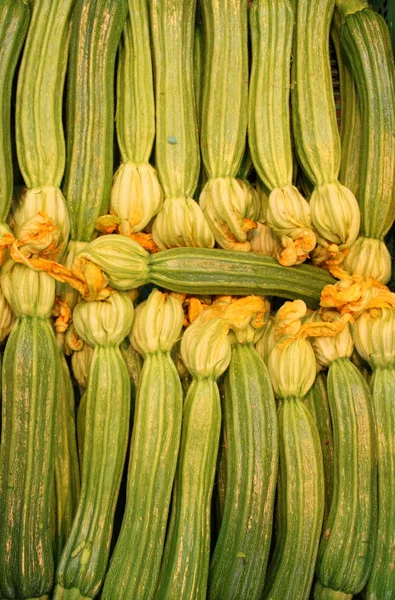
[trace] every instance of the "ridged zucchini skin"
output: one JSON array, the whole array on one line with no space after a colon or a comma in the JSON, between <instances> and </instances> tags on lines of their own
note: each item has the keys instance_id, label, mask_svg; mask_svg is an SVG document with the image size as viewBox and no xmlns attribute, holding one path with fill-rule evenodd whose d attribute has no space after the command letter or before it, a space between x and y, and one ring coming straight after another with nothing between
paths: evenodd
<instances>
[{"instance_id":1,"label":"ridged zucchini skin","mask_svg":"<svg viewBox=\"0 0 395 600\"><path fill-rule=\"evenodd\" d=\"M90 241L94 234L95 222L99 215L107 213L109 205L113 170L114 92L114 76L116 52L127 15L128 5L126 0L77 0L73 11L68 74L67 103L67 152L65 176L62 188L68 203L71 223L71 238L76 241Z\"/></svg>"},{"instance_id":2,"label":"ridged zucchini skin","mask_svg":"<svg viewBox=\"0 0 395 600\"><path fill-rule=\"evenodd\" d=\"M157 591L155 596L156 600L204 600L206 597L209 568L211 499L214 481L221 422L221 406L217 384L212 377L193 378L184 402L181 442L172 500L173 504Z\"/></svg>"},{"instance_id":3,"label":"ridged zucchini skin","mask_svg":"<svg viewBox=\"0 0 395 600\"><path fill-rule=\"evenodd\" d=\"M71 531L57 566L54 600L85 598L93 598L97 595L105 575L109 554L114 514L122 475L128 440L130 404L130 382L125 363L120 352L119 345L131 327L133 315L133 304L126 294L113 294L106 303L80 303L74 310L74 321L78 334L88 343L94 346L86 393L86 407L84 437L83 464L79 502Z\"/></svg>"},{"instance_id":4,"label":"ridged zucchini skin","mask_svg":"<svg viewBox=\"0 0 395 600\"><path fill-rule=\"evenodd\" d=\"M57 406L60 389L61 361L50 317L55 288L54 281L44 273L37 273L23 265L7 266L2 267L2 287L16 314L17 320L9 337L4 354L2 378L2 438L0 462L0 596L5 600L47 598L52 590L54 574L54 563L52 545L53 495L56 444Z\"/></svg>"},{"instance_id":5,"label":"ridged zucchini skin","mask_svg":"<svg viewBox=\"0 0 395 600\"><path fill-rule=\"evenodd\" d=\"M372 566L375 547L375 532L377 524L377 475L375 437L371 394L364 378L348 358L338 358L331 363L328 374L328 396L333 426L334 450L334 483L332 501L328 518L324 524L317 561L316 571L322 588L355 595L363 589L368 579ZM315 595L317 599L327 597L319 594L317 589Z\"/></svg>"},{"instance_id":6,"label":"ridged zucchini skin","mask_svg":"<svg viewBox=\"0 0 395 600\"><path fill-rule=\"evenodd\" d=\"M157 584L164 543L170 501L177 460L181 429L182 405L182 390L179 376L168 352L157 351L147 355L145 359L137 396L128 475L128 483L126 505L121 531L114 551L102 593L103 600L138 598L142 600L154 598Z\"/></svg>"},{"instance_id":7,"label":"ridged zucchini skin","mask_svg":"<svg viewBox=\"0 0 395 600\"><path fill-rule=\"evenodd\" d=\"M30 18L30 3L25 0L3 0L0 7L0 45L1 49L0 70L0 189L0 223L5 221L9 211L13 194L13 177L11 135L11 97L12 85L18 60L26 34Z\"/></svg>"},{"instance_id":8,"label":"ridged zucchini skin","mask_svg":"<svg viewBox=\"0 0 395 600\"><path fill-rule=\"evenodd\" d=\"M269 566L263 597L266 600L304 600L308 598L312 582L322 523L324 504L324 479L320 441L317 428L303 400L297 397L290 397L280 401L279 411L280 451L280 459L278 489L278 516L277 539L272 560Z\"/></svg>"},{"instance_id":9,"label":"ridged zucchini skin","mask_svg":"<svg viewBox=\"0 0 395 600\"><path fill-rule=\"evenodd\" d=\"M313 385L310 389L304 400L317 426L320 438L324 472L325 486L325 496L324 521L326 521L331 503L333 491L334 469L334 454L332 425L327 390L327 384L326 375L321 372L317 376Z\"/></svg>"},{"instance_id":10,"label":"ridged zucchini skin","mask_svg":"<svg viewBox=\"0 0 395 600\"><path fill-rule=\"evenodd\" d=\"M274 499L277 481L278 455L278 439L277 412L271 383L266 367L252 344L237 344L232 345L232 357L225 378L225 393L223 403L223 411L226 445L226 477L225 500L220 531L210 565L208 595L209 600L231 599L259 600L263 590L272 531Z\"/></svg>"},{"instance_id":11,"label":"ridged zucchini skin","mask_svg":"<svg viewBox=\"0 0 395 600\"><path fill-rule=\"evenodd\" d=\"M365 242L371 247L374 242L374 248L364 253L361 247L362 241L357 240L356 252L351 252L345 264L347 269L354 274L368 275L386 283L391 277L390 255L384 244L383 238L389 230L395 218L395 139L393 134L395 127L395 68L388 28L383 18L374 11L360 3L360 9L348 14L348 2L340 2L339 6L342 12L346 12L340 31L341 43L350 64L355 81L360 105L362 147L358 199L362 217L361 226L362 238L374 238ZM375 260L370 260L373 251Z\"/></svg>"},{"instance_id":12,"label":"ridged zucchini skin","mask_svg":"<svg viewBox=\"0 0 395 600\"><path fill-rule=\"evenodd\" d=\"M27 188L33 188L48 185L60 187L64 171L66 156L62 119L63 90L67 63L70 32L70 15L74 0L35 0L32 4L32 16L18 76L16 111L16 137L18 160Z\"/></svg>"},{"instance_id":13,"label":"ridged zucchini skin","mask_svg":"<svg viewBox=\"0 0 395 600\"><path fill-rule=\"evenodd\" d=\"M378 517L375 555L371 572L365 592L366 600L379 600L383 598L395 598L395 571L393 567L395 559L395 550L393 542L393 534L395 519L395 496L394 492L395 468L395 413L394 406L395 372L391 365L386 368L375 368L372 378L371 386L373 401L373 407L377 437L378 479Z\"/></svg>"},{"instance_id":14,"label":"ridged zucchini skin","mask_svg":"<svg viewBox=\"0 0 395 600\"><path fill-rule=\"evenodd\" d=\"M55 533L54 552L55 560L59 558L70 532L78 503L80 487L80 472L77 448L75 414L74 391L67 363L64 355L60 352L60 360L62 368L58 405L57 444L55 460L55 518L56 526Z\"/></svg>"}]
</instances>

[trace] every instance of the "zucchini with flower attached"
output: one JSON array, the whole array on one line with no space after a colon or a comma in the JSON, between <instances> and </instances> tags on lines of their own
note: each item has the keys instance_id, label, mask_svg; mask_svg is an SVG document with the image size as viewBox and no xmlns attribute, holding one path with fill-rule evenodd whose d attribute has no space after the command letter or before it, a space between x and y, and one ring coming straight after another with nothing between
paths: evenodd
<instances>
[{"instance_id":1,"label":"zucchini with flower attached","mask_svg":"<svg viewBox=\"0 0 395 600\"><path fill-rule=\"evenodd\" d=\"M171 348L181 333L184 317L181 301L174 297L154 290L146 301L138 306L131 336L133 346L145 357L137 395L128 471L126 503L121 530L112 557L102 593L103 600L138 598L142 600L154 599L162 556L173 482L177 461L181 429L182 407L182 391L180 379L170 354Z\"/></svg>"},{"instance_id":2,"label":"zucchini with flower attached","mask_svg":"<svg viewBox=\"0 0 395 600\"><path fill-rule=\"evenodd\" d=\"M114 515L127 447L129 427L130 397L130 380L119 347L132 325L134 311L132 301L126 293L113 293L106 301L80 302L75 308L73 314L74 325L80 337L94 348L89 371L86 399L83 464L79 502L69 537L57 565L54 600L95 598L102 584L108 563Z\"/></svg>"},{"instance_id":3,"label":"zucchini with flower attached","mask_svg":"<svg viewBox=\"0 0 395 600\"><path fill-rule=\"evenodd\" d=\"M152 0L149 2L155 78L156 120L156 168L164 191L165 199L163 207L155 219L152 232L154 240L161 249L185 246L210 247L214 246L214 239L208 224L199 205L192 199L198 181L200 160L197 129L196 108L194 93L194 33L196 0Z\"/></svg>"},{"instance_id":4,"label":"zucchini with flower attached","mask_svg":"<svg viewBox=\"0 0 395 600\"><path fill-rule=\"evenodd\" d=\"M252 62L249 89L249 112L248 139L255 168L261 180L270 192L266 214L268 225L281 238L283 249L279 254L280 263L287 266L303 262L316 245L316 239L312 230L309 205L293 184L293 159L291 143L289 104L291 54L295 15L295 10L292 1L254 0L250 9L250 24L252 47Z\"/></svg>"}]
</instances>

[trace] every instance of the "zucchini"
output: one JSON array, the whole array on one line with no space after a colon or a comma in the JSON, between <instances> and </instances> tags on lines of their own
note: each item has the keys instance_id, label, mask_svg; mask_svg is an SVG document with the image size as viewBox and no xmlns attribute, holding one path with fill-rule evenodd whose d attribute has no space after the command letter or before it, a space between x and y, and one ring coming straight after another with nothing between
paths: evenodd
<instances>
[{"instance_id":1,"label":"zucchini","mask_svg":"<svg viewBox=\"0 0 395 600\"><path fill-rule=\"evenodd\" d=\"M201 5L205 37L205 50L201 131L201 153L205 169L209 178L201 194L199 202L214 234L216 241L221 247L240 250L246 252L250 250L245 223L249 207L241 188L235 179L244 153L246 141L248 101L248 43L247 0L201 0Z\"/></svg>"},{"instance_id":2,"label":"zucchini","mask_svg":"<svg viewBox=\"0 0 395 600\"><path fill-rule=\"evenodd\" d=\"M198 317L184 333L181 344L181 350L183 361L193 377L184 402L181 441L174 486L171 514L157 591L155 596L157 600L171 599L184 600L206 600L210 552L210 532L211 502L215 473L221 422L221 409L219 392L216 380L224 371L229 364L231 350L227 336L229 324L222 319L216 319L206 322Z\"/></svg>"},{"instance_id":3,"label":"zucchini","mask_svg":"<svg viewBox=\"0 0 395 600\"><path fill-rule=\"evenodd\" d=\"M220 599L260 600L263 589L271 540L274 500L277 478L278 454L278 433L276 407L267 368L251 343L234 343L232 347L232 355L225 379L225 393L223 401L224 434L226 442L226 480L225 497L221 526L210 565L208 596L209 600Z\"/></svg>"},{"instance_id":4,"label":"zucchini","mask_svg":"<svg viewBox=\"0 0 395 600\"><path fill-rule=\"evenodd\" d=\"M334 6L334 0L296 0L296 7L294 55L292 65L292 77L295 84L291 92L292 106L292 118L295 146L298 158L307 176L315 186L310 201L311 214L313 225L319 236L318 243L325 249L331 244L336 244L341 252L350 247L358 236L360 224L360 216L358 204L352 192L338 181L341 157L340 144L333 93L329 49L329 32Z\"/></svg>"},{"instance_id":5,"label":"zucchini","mask_svg":"<svg viewBox=\"0 0 395 600\"><path fill-rule=\"evenodd\" d=\"M295 16L294 4L289 0L282 0L275 2L268 0L254 0L250 9L250 25L252 48L252 63L249 90L249 115L248 128L249 144L255 168L259 177L270 192L266 214L267 223L274 232L281 237L284 249L279 256L280 263L288 266L301 263L305 260L316 245L316 239L312 230L309 205L293 184L293 159L291 141L289 106L291 53Z\"/></svg>"},{"instance_id":6,"label":"zucchini","mask_svg":"<svg viewBox=\"0 0 395 600\"><path fill-rule=\"evenodd\" d=\"M160 209L163 201L163 193L155 170L149 163L155 135L155 111L150 41L148 8L145 0L128 0L129 10L120 43L117 76L117 95L116 126L118 142L121 153L122 163L115 175L111 192L110 212L120 217L119 233L126 235L142 230Z\"/></svg>"},{"instance_id":7,"label":"zucchini","mask_svg":"<svg viewBox=\"0 0 395 600\"><path fill-rule=\"evenodd\" d=\"M395 420L394 399L395 381L394 362L395 352L393 332L395 320L395 312L390 309L380 309L373 318L368 312L359 317L354 324L355 344L359 354L368 361L373 370L370 386L372 395L377 444L378 490L378 519L374 534L375 540L375 551L372 570L365 591L366 600L378 600L382 598L392 598L395 588L395 571L393 567L395 559L395 548L392 542L395 518L395 492L393 484L395 475Z\"/></svg>"},{"instance_id":8,"label":"zucchini","mask_svg":"<svg viewBox=\"0 0 395 600\"><path fill-rule=\"evenodd\" d=\"M371 570L374 553L374 535L377 517L376 462L376 453L371 395L366 381L350 359L353 349L353 342L349 325L334 338L322 337L315 338L312 343L320 363L329 367L327 383L328 397L333 429L334 457L334 469L333 494L328 516L324 524L317 560L316 571L319 582L315 590L315 599L331 598L335 592L341 592L344 596L357 594L364 588ZM314 313L311 320L321 320L319 313ZM335 319L341 317L336 313Z\"/></svg>"},{"instance_id":9,"label":"zucchini","mask_svg":"<svg viewBox=\"0 0 395 600\"><path fill-rule=\"evenodd\" d=\"M174 291L193 294L272 295L289 298L304 298L309 306L315 307L319 304L320 294L324 286L335 281L324 269L302 265L291 268L281 267L274 258L251 253L236 254L231 251L208 249L178 248L150 255L135 242L123 236L112 235L98 237L84 250L80 252L74 265L83 264L83 260L87 259L98 265L105 273L111 286L117 289L131 289L150 283Z\"/></svg>"},{"instance_id":10,"label":"zucchini","mask_svg":"<svg viewBox=\"0 0 395 600\"><path fill-rule=\"evenodd\" d=\"M80 496L71 531L57 566L54 600L66 599L93 598L97 595L105 575L109 554L113 522L118 493L122 475L128 440L130 404L130 382L125 363L118 346L131 328L133 317L133 303L126 293L114 293L104 302L81 302L74 308L73 319L78 335L87 343L94 347L87 385L83 461Z\"/></svg>"},{"instance_id":11,"label":"zucchini","mask_svg":"<svg viewBox=\"0 0 395 600\"><path fill-rule=\"evenodd\" d=\"M152 232L154 241L162 249L183 246L213 247L214 243L213 235L198 204L193 199L193 194L197 185L200 164L194 91L194 33L196 0L150 0L151 31L155 72L156 122L155 160L160 181L164 190L165 200L163 207L154 221Z\"/></svg>"},{"instance_id":12,"label":"zucchini","mask_svg":"<svg viewBox=\"0 0 395 600\"><path fill-rule=\"evenodd\" d=\"M182 390L179 376L170 355L171 348L180 334L184 318L181 302L154 289L147 301L138 306L131 337L133 345L144 357L144 364L139 384L131 443L127 485L126 504L120 533L114 550L102 593L103 600L138 598L140 600L154 598L162 556L171 496L180 440L182 411Z\"/></svg>"},{"instance_id":13,"label":"zucchini","mask_svg":"<svg viewBox=\"0 0 395 600\"><path fill-rule=\"evenodd\" d=\"M127 0L76 0L73 15L68 72L67 105L66 127L67 131L67 152L65 174L62 188L66 197L70 215L72 240L89 242L94 237L95 223L99 215L106 214L109 206L113 171L114 91L114 77L116 53L126 18L128 7Z\"/></svg>"},{"instance_id":14,"label":"zucchini","mask_svg":"<svg viewBox=\"0 0 395 600\"><path fill-rule=\"evenodd\" d=\"M361 225L361 236L350 249L345 264L346 270L352 274L365 275L386 283L391 279L391 259L383 238L389 230L395 218L395 139L393 134L395 127L395 68L389 31L384 19L372 9L358 0L338 0L337 4L343 18L340 33L341 44L349 62L355 82L360 105L362 149L359 176L359 193L358 197L362 220Z\"/></svg>"},{"instance_id":15,"label":"zucchini","mask_svg":"<svg viewBox=\"0 0 395 600\"><path fill-rule=\"evenodd\" d=\"M30 3L25 0L4 0L0 7L0 45L1 49L0 68L0 183L0 222L5 222L9 212L13 195L13 178L11 132L11 95L14 76L19 57L27 31L30 18Z\"/></svg>"},{"instance_id":16,"label":"zucchini","mask_svg":"<svg viewBox=\"0 0 395 600\"><path fill-rule=\"evenodd\" d=\"M1 284L3 291L15 314L16 320L4 351L2 378L2 441L0 459L0 596L5 600L41 598L47 600L52 591L54 572L54 564L52 544L53 501L53 488L55 477L55 467L57 408L61 385L61 360L50 318L55 292L54 280L46 274L36 272L23 265L18 265L9 260L2 268Z\"/></svg>"}]
</instances>

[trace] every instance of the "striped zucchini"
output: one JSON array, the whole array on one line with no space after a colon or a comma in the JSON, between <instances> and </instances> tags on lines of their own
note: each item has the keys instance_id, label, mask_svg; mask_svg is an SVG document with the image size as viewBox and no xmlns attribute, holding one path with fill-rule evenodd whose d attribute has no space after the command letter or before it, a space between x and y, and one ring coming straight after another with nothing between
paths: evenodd
<instances>
[{"instance_id":1,"label":"striped zucchini","mask_svg":"<svg viewBox=\"0 0 395 600\"><path fill-rule=\"evenodd\" d=\"M52 544L53 501L53 487L55 476L56 431L58 398L61 390L61 360L50 318L55 291L54 280L44 273L38 273L23 265L16 265L10 260L2 268L1 284L3 291L17 318L7 343L3 361L2 404L3 415L0 466L0 595L4 600L41 598L47 600L52 591L54 572L54 564Z\"/></svg>"},{"instance_id":2,"label":"striped zucchini","mask_svg":"<svg viewBox=\"0 0 395 600\"><path fill-rule=\"evenodd\" d=\"M302 301L287 302L277 313L275 320L275 327L278 340L269 355L268 364L269 372L276 396L280 399L278 418L279 418L280 450L278 492L278 518L277 537L273 556L268 571L263 598L273 600L307 600L312 582L323 518L324 502L324 481L322 456L318 431L315 423L303 399L314 382L317 367L311 343L304 337L290 338L282 333L283 323L295 333L301 325L301 320L306 314L306 306Z\"/></svg>"},{"instance_id":3,"label":"striped zucchini","mask_svg":"<svg viewBox=\"0 0 395 600\"><path fill-rule=\"evenodd\" d=\"M89 241L94 237L95 223L98 216L107 213L109 205L113 170L114 90L114 76L116 52L127 15L127 0L76 0L73 17L68 75L67 104L67 153L65 175L63 187L70 214L71 226L71 238L75 241Z\"/></svg>"},{"instance_id":4,"label":"striped zucchini","mask_svg":"<svg viewBox=\"0 0 395 600\"><path fill-rule=\"evenodd\" d=\"M323 462L325 485L325 492L324 523L326 522L332 500L334 473L334 453L332 425L328 400L326 374L320 372L317 376L313 385L310 389L304 400L317 426L320 439Z\"/></svg>"},{"instance_id":5,"label":"striped zucchini","mask_svg":"<svg viewBox=\"0 0 395 600\"><path fill-rule=\"evenodd\" d=\"M114 293L104 302L80 302L74 310L73 319L77 332L83 340L94 347L86 393L86 405L83 464L79 502L71 531L57 566L54 600L66 599L93 598L97 595L104 578L108 561L115 508L126 454L129 428L130 384L126 366L118 346L131 328L133 317L133 303L127 294Z\"/></svg>"},{"instance_id":6,"label":"striped zucchini","mask_svg":"<svg viewBox=\"0 0 395 600\"><path fill-rule=\"evenodd\" d=\"M378 520L375 532L376 543L373 565L365 592L366 600L379 600L383 598L392 598L395 592L395 571L393 567L395 560L395 548L393 542L393 535L395 519L395 492L393 483L395 478L395 414L394 405L395 375L394 366L395 350L393 333L395 324L395 312L390 309L381 309L373 318L369 313L365 313L356 320L354 327L356 348L362 357L370 363L373 373L370 383L372 393L374 418L376 429L378 472Z\"/></svg>"},{"instance_id":7,"label":"striped zucchini","mask_svg":"<svg viewBox=\"0 0 395 600\"><path fill-rule=\"evenodd\" d=\"M201 324L199 316L183 335L181 346L183 360L193 377L184 402L181 442L175 479L171 515L157 591L155 596L157 600L171 599L184 600L206 600L210 552L210 532L211 500L215 474L221 421L221 408L218 388L216 380L228 366L231 350L227 336L229 324L219 318Z\"/></svg>"},{"instance_id":8,"label":"striped zucchini","mask_svg":"<svg viewBox=\"0 0 395 600\"><path fill-rule=\"evenodd\" d=\"M112 287L123 290L132 289L150 283L170 290L193 294L272 295L289 298L303 298L309 306L315 307L319 304L320 294L324 286L335 281L325 270L305 265L289 268L283 267L273 258L251 253L236 254L232 251L208 249L178 248L150 255L135 242L123 236L100 236L78 255L76 265L80 259L87 259L98 265L106 274Z\"/></svg>"},{"instance_id":9,"label":"striped zucchini","mask_svg":"<svg viewBox=\"0 0 395 600\"><path fill-rule=\"evenodd\" d=\"M293 160L291 140L289 107L291 54L295 14L293 3L289 0L254 0L250 10L250 24L252 47L252 64L249 91L249 109L248 138L254 165L259 177L270 192L266 214L267 223L277 235L281 236L284 249L279 257L280 262L287 266L303 262L316 245L316 238L312 231L309 205L293 184Z\"/></svg>"},{"instance_id":10,"label":"striped zucchini","mask_svg":"<svg viewBox=\"0 0 395 600\"><path fill-rule=\"evenodd\" d=\"M155 112L148 11L146 0L128 0L129 10L120 44L117 77L117 95L116 126L118 142L121 151L122 163L115 175L111 195L110 212L120 217L119 232L126 235L144 229L153 216L157 214L162 205L163 195L155 170L149 163L155 135Z\"/></svg>"},{"instance_id":11,"label":"striped zucchini","mask_svg":"<svg viewBox=\"0 0 395 600\"><path fill-rule=\"evenodd\" d=\"M329 366L327 384L328 396L333 428L334 456L334 469L333 494L328 517L324 523L317 561L316 570L319 583L316 587L314 596L317 600L334 597L333 593L342 592L345 597L357 594L364 588L371 570L374 553L374 532L376 527L377 509L377 499L376 482L377 475L372 400L366 381L349 358L352 354L353 344L349 324L345 329L334 338L318 337L312 342L319 362L325 366ZM321 320L319 313L314 313L311 320Z\"/></svg>"},{"instance_id":12,"label":"striped zucchini","mask_svg":"<svg viewBox=\"0 0 395 600\"><path fill-rule=\"evenodd\" d=\"M225 499L220 530L210 565L208 598L212 600L219 599L260 600L263 589L271 540L274 498L277 480L278 446L277 413L272 388L267 368L251 343L235 343L232 347L232 356L225 378L225 393L223 401L224 433L226 444L226 478Z\"/></svg>"},{"instance_id":13,"label":"striped zucchini","mask_svg":"<svg viewBox=\"0 0 395 600\"><path fill-rule=\"evenodd\" d=\"M162 249L180 246L210 247L214 245L214 238L199 206L193 199L193 194L197 185L200 163L194 91L194 33L196 0L150 0L151 31L155 73L156 111L156 126L155 157L157 170L165 195L165 202L153 225L153 237L157 245Z\"/></svg>"},{"instance_id":14,"label":"striped zucchini","mask_svg":"<svg viewBox=\"0 0 395 600\"><path fill-rule=\"evenodd\" d=\"M103 600L138 598L142 600L154 599L162 556L173 482L177 461L181 430L182 406L182 390L179 376L170 355L172 346L180 334L184 318L182 306L178 299L154 290L147 301L138 306L132 333L132 343L144 357L144 364L139 384L131 443L125 511L119 536L114 550L102 593Z\"/></svg>"},{"instance_id":15,"label":"striped zucchini","mask_svg":"<svg viewBox=\"0 0 395 600\"><path fill-rule=\"evenodd\" d=\"M199 201L217 242L221 247L246 251L250 250L245 223L249 207L241 188L235 179L244 153L246 138L248 102L248 43L247 0L201 0L205 39L205 50L201 131L201 150L204 166L209 178L201 194Z\"/></svg>"},{"instance_id":16,"label":"striped zucchini","mask_svg":"<svg viewBox=\"0 0 395 600\"><path fill-rule=\"evenodd\" d=\"M55 560L59 559L70 532L77 506L80 487L80 473L77 448L75 414L74 392L72 382L65 357L61 352L60 359L62 367L60 391L59 392L57 434L57 445L55 459L55 531L54 552Z\"/></svg>"},{"instance_id":17,"label":"striped zucchini","mask_svg":"<svg viewBox=\"0 0 395 600\"><path fill-rule=\"evenodd\" d=\"M292 90L292 118L295 145L298 158L306 174L315 187L310 200L312 222L319 236L319 244L325 248L332 243L338 245L340 251L350 246L358 235L360 223L358 203L350 190L339 183L338 178L341 157L340 144L333 93L329 52L329 32L334 6L334 0L296 0L296 17L294 55L292 66L292 76L295 83Z\"/></svg>"},{"instance_id":18,"label":"striped zucchini","mask_svg":"<svg viewBox=\"0 0 395 600\"><path fill-rule=\"evenodd\" d=\"M350 65L355 82L360 105L362 147L358 198L362 216L361 229L361 236L351 248L344 267L352 274L367 275L385 283L389 281L391 274L391 259L383 238L389 230L395 218L395 192L394 188L395 174L395 68L389 31L382 17L358 0L338 0L338 5L344 21L340 29L341 43Z\"/></svg>"},{"instance_id":19,"label":"striped zucchini","mask_svg":"<svg viewBox=\"0 0 395 600\"><path fill-rule=\"evenodd\" d=\"M18 60L28 27L30 16L30 2L23 0L3 0L0 6L0 46L1 50L0 61L0 222L6 222L13 194L13 177L11 135L11 94L14 75Z\"/></svg>"}]
</instances>

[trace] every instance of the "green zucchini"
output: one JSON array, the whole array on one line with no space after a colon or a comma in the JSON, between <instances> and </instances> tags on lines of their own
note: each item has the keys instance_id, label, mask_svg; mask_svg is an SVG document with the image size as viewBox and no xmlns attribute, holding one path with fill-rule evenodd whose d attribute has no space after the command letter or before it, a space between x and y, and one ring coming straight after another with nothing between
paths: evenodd
<instances>
[{"instance_id":1,"label":"green zucchini","mask_svg":"<svg viewBox=\"0 0 395 600\"><path fill-rule=\"evenodd\" d=\"M210 247L214 245L214 239L208 224L199 206L193 199L193 194L197 185L200 164L194 86L194 33L196 0L150 0L151 31L155 73L156 123L155 158L158 175L164 191L165 201L162 209L157 216L152 229L153 237L157 245L162 249L180 246Z\"/></svg>"},{"instance_id":2,"label":"green zucchini","mask_svg":"<svg viewBox=\"0 0 395 600\"><path fill-rule=\"evenodd\" d=\"M204 166L209 179L202 192L199 201L217 242L220 247L248 251L250 247L243 221L246 217L249 208L245 196L235 178L244 154L246 140L248 101L248 43L247 0L201 0L205 38L205 50L201 131L201 150Z\"/></svg>"},{"instance_id":3,"label":"green zucchini","mask_svg":"<svg viewBox=\"0 0 395 600\"><path fill-rule=\"evenodd\" d=\"M155 135L155 111L148 11L146 0L129 0L129 10L120 44L117 75L117 95L116 126L118 142L121 153L122 163L115 175L111 195L110 212L120 217L119 232L126 235L135 232L141 231L161 208L163 199L163 193L157 178L156 171L149 163Z\"/></svg>"},{"instance_id":4,"label":"green zucchini","mask_svg":"<svg viewBox=\"0 0 395 600\"><path fill-rule=\"evenodd\" d=\"M74 308L73 319L77 332L84 341L94 347L86 393L86 409L84 435L83 465L81 481L81 490L77 510L68 539L57 565L54 600L66 599L93 598L97 595L105 575L109 554L114 515L127 447L129 426L130 398L130 382L125 363L118 346L131 328L133 317L133 304L128 294L114 293L104 302L81 302Z\"/></svg>"},{"instance_id":5,"label":"green zucchini","mask_svg":"<svg viewBox=\"0 0 395 600\"><path fill-rule=\"evenodd\" d=\"M71 221L71 238L75 241L89 241L94 237L95 223L98 216L107 213L109 206L113 171L114 91L114 77L116 53L127 14L128 5L126 0L76 0L73 16L68 73L67 106L67 151L65 174L62 188L66 197Z\"/></svg>"},{"instance_id":6,"label":"green zucchini","mask_svg":"<svg viewBox=\"0 0 395 600\"><path fill-rule=\"evenodd\" d=\"M329 51L329 32L334 6L334 0L296 0L295 38L292 68L292 78L295 83L291 92L292 106L292 118L295 146L298 158L307 176L315 186L310 201L312 222L319 236L318 243L325 248L332 243L337 245L341 251L349 247L358 236L360 223L358 203L350 190L339 183L338 178L341 157L340 142L333 92Z\"/></svg>"},{"instance_id":7,"label":"green zucchini","mask_svg":"<svg viewBox=\"0 0 395 600\"><path fill-rule=\"evenodd\" d=\"M55 520L56 524L54 550L55 561L59 558L70 532L78 502L80 483L80 472L78 458L75 422L75 408L73 387L65 356L60 352L62 368L58 407L57 442L55 461Z\"/></svg>"},{"instance_id":8,"label":"green zucchini","mask_svg":"<svg viewBox=\"0 0 395 600\"><path fill-rule=\"evenodd\" d=\"M210 565L208 596L209 600L220 599L260 600L263 589L271 540L274 500L277 478L278 454L278 437L276 409L272 387L266 367L252 344L235 343L232 347L232 356L225 378L225 393L223 402L224 434L226 442L226 479L225 498L221 526Z\"/></svg>"},{"instance_id":9,"label":"green zucchini","mask_svg":"<svg viewBox=\"0 0 395 600\"><path fill-rule=\"evenodd\" d=\"M325 523L328 515L332 499L334 474L334 453L332 425L328 400L326 374L319 372L313 385L310 389L304 400L313 418L316 423L320 439L323 462L325 485L325 497L324 518L323 522Z\"/></svg>"},{"instance_id":10,"label":"green zucchini","mask_svg":"<svg viewBox=\"0 0 395 600\"><path fill-rule=\"evenodd\" d=\"M358 197L361 214L361 236L350 249L344 267L352 274L367 275L385 283L389 281L391 276L391 259L383 238L389 230L395 218L395 139L393 134L395 127L395 68L390 36L387 25L382 17L362 2L355 0L338 0L337 4L344 20L340 30L341 45L347 57L355 81L361 114L361 139L362 147L359 176L359 193Z\"/></svg>"},{"instance_id":11,"label":"green zucchini","mask_svg":"<svg viewBox=\"0 0 395 600\"><path fill-rule=\"evenodd\" d=\"M316 238L312 231L309 205L293 184L293 158L291 142L289 103L290 89L290 71L295 12L293 4L290 0L283 0L275 2L268 0L254 0L250 9L250 26L252 46L252 63L249 90L249 109L248 138L254 165L259 177L270 192L266 214L267 223L275 233L281 237L284 249L279 258L280 262L288 266L303 262L316 245Z\"/></svg>"},{"instance_id":12,"label":"green zucchini","mask_svg":"<svg viewBox=\"0 0 395 600\"><path fill-rule=\"evenodd\" d=\"M55 467L57 408L61 385L61 360L50 318L55 291L54 280L44 273L38 273L23 265L17 265L10 261L2 267L1 285L4 293L15 313L17 319L7 342L3 360L2 403L3 415L0 466L0 596L5 600L41 598L47 600L52 591L54 572L52 541L53 503L53 488L55 477Z\"/></svg>"},{"instance_id":13,"label":"green zucchini","mask_svg":"<svg viewBox=\"0 0 395 600\"><path fill-rule=\"evenodd\" d=\"M30 2L23 0L3 0L0 7L0 45L1 49L0 68L0 163L0 222L6 221L11 204L13 193L13 178L11 132L11 92L15 71L26 34L30 18Z\"/></svg>"},{"instance_id":14,"label":"green zucchini","mask_svg":"<svg viewBox=\"0 0 395 600\"><path fill-rule=\"evenodd\" d=\"M184 318L182 306L179 300L154 290L146 301L138 306L132 333L132 342L137 350L144 356L144 364L139 384L131 443L125 511L119 536L114 550L102 593L103 600L138 598L147 600L155 597L162 555L181 432L182 404L182 390L179 376L170 355L172 346L180 334Z\"/></svg>"},{"instance_id":15,"label":"green zucchini","mask_svg":"<svg viewBox=\"0 0 395 600\"><path fill-rule=\"evenodd\" d=\"M217 319L201 324L199 316L183 335L181 346L183 360L193 377L184 402L181 442L176 472L170 521L160 573L158 588L155 596L157 600L171 599L184 600L205 600L207 593L207 582L209 569L211 502L215 473L221 422L221 409L219 392L216 380L224 371L229 363L231 350L227 335L229 325L222 319Z\"/></svg>"},{"instance_id":16,"label":"green zucchini","mask_svg":"<svg viewBox=\"0 0 395 600\"><path fill-rule=\"evenodd\" d=\"M98 237L78 255L75 265L82 259L87 259L98 265L107 276L111 286L122 290L133 289L149 282L169 290L193 294L272 295L289 298L303 298L310 307L318 306L321 292L324 286L336 281L323 269L302 265L291 268L283 267L273 258L251 253L236 254L232 251L208 249L179 248L160 252L151 256L136 243L124 236L111 235Z\"/></svg>"},{"instance_id":17,"label":"green zucchini","mask_svg":"<svg viewBox=\"0 0 395 600\"><path fill-rule=\"evenodd\" d=\"M395 351L393 331L395 320L395 312L390 309L382 309L372 318L367 312L358 318L353 326L355 337L355 345L360 355L368 361L373 370L370 386L372 392L374 420L376 429L377 449L378 483L378 519L375 531L375 552L372 569L365 591L366 600L376 600L393 597L395 588L395 571L393 567L395 559L395 548L392 542L395 518L395 496L393 483L395 475L395 418L394 401L395 379L394 363Z\"/></svg>"}]
</instances>

